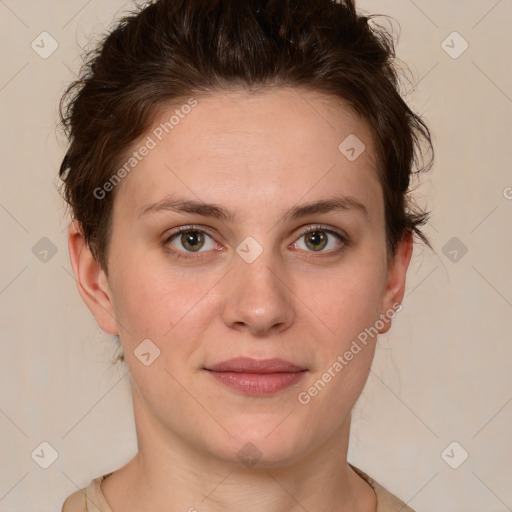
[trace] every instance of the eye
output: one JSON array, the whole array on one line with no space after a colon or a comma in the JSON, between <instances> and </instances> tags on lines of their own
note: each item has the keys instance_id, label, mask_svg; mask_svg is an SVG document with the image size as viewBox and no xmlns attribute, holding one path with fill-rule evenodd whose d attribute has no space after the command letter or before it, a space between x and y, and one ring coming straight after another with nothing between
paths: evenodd
<instances>
[{"instance_id":1,"label":"eye","mask_svg":"<svg viewBox=\"0 0 512 512\"><path fill-rule=\"evenodd\" d=\"M211 236L207 234L204 230L198 229L191 226L185 226L180 228L177 232L169 236L164 243L166 247L170 246L174 248L169 250L176 253L177 256L186 258L191 257L181 253L190 253L205 252L220 247Z\"/></svg>"},{"instance_id":2,"label":"eye","mask_svg":"<svg viewBox=\"0 0 512 512\"><path fill-rule=\"evenodd\" d=\"M195 226L182 226L164 240L163 244L166 251L171 253L177 257L187 259L198 257L193 254L214 250L223 250L222 246L217 243L205 230ZM344 250L349 244L349 238L322 225L315 225L303 230L297 241L292 244L292 248L302 250L311 253L327 253L330 255L334 255Z\"/></svg>"},{"instance_id":3,"label":"eye","mask_svg":"<svg viewBox=\"0 0 512 512\"><path fill-rule=\"evenodd\" d=\"M348 237L322 226L313 226L302 232L298 241L292 244L294 248L308 251L309 252L329 252L334 254L340 252L348 243ZM303 238L304 242L299 241Z\"/></svg>"}]
</instances>

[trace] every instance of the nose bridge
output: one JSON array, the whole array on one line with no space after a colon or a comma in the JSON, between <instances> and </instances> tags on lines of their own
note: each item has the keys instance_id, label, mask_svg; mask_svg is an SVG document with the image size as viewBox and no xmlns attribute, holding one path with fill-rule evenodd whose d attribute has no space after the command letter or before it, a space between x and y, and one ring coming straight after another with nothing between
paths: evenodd
<instances>
[{"instance_id":1,"label":"nose bridge","mask_svg":"<svg viewBox=\"0 0 512 512\"><path fill-rule=\"evenodd\" d=\"M264 252L253 261L249 262L242 257L238 257L234 269L242 284L251 289L256 293L273 293L280 294L280 289L283 285L282 281L279 277L284 275L284 270L270 250Z\"/></svg>"},{"instance_id":2,"label":"nose bridge","mask_svg":"<svg viewBox=\"0 0 512 512\"><path fill-rule=\"evenodd\" d=\"M264 281L270 278L275 278L276 272L274 269L279 268L282 270L280 259L276 255L272 245L271 236L264 237L262 233L257 240L252 236L247 236L236 248L236 255L234 258L235 272L249 280Z\"/></svg>"}]
</instances>

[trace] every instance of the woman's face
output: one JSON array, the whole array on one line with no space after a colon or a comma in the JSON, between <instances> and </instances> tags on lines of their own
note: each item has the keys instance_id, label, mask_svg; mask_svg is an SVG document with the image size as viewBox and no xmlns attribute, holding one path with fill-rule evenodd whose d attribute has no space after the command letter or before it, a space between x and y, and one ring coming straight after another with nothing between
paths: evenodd
<instances>
[{"instance_id":1,"label":"woman's face","mask_svg":"<svg viewBox=\"0 0 512 512\"><path fill-rule=\"evenodd\" d=\"M371 136L364 124L339 102L321 94L286 88L254 95L243 92L228 92L196 98L193 108L172 106L134 147L139 161L116 188L108 262L110 278L97 280L106 297L102 307L89 298L88 304L103 329L113 334L119 333L132 380L139 437L150 439L158 429L161 439L177 439L201 452L235 462L246 453L270 465L296 461L325 444L347 434L351 410L367 379L374 353L376 329L385 333L401 299L412 246L409 236L399 247L396 258L387 266L383 196L375 165ZM231 372L211 371L219 363L241 357L259 360L279 359L297 366L294 372L271 364L264 369L240 365ZM176 236L179 227L190 231Z\"/></svg>"}]
</instances>

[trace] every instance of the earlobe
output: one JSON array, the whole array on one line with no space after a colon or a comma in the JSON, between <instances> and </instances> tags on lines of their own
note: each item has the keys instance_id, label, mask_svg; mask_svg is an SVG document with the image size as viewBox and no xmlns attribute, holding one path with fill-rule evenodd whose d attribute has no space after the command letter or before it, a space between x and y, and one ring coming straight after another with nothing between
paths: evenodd
<instances>
[{"instance_id":1,"label":"earlobe","mask_svg":"<svg viewBox=\"0 0 512 512\"><path fill-rule=\"evenodd\" d=\"M384 322L384 327L378 331L381 335L385 333L391 328L391 320L395 315L396 312L402 309L401 304L405 293L406 275L413 251L413 234L411 230L399 243L395 255L389 265L387 282L383 297L381 314L389 318L389 321Z\"/></svg>"},{"instance_id":2,"label":"earlobe","mask_svg":"<svg viewBox=\"0 0 512 512\"><path fill-rule=\"evenodd\" d=\"M86 242L80 222L74 220L69 227L68 232L68 244L71 263L79 292L82 298L94 316L100 328L108 334L117 335L118 329L109 286L107 279L103 270L92 254L90 249Z\"/></svg>"}]
</instances>

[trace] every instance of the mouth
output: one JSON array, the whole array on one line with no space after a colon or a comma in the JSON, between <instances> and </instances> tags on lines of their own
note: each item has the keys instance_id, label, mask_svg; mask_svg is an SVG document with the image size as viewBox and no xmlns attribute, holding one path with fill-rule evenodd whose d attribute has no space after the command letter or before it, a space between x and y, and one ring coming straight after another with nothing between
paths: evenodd
<instances>
[{"instance_id":1,"label":"mouth","mask_svg":"<svg viewBox=\"0 0 512 512\"><path fill-rule=\"evenodd\" d=\"M213 377L222 384L230 388L248 395L265 395L274 394L298 383L303 377L308 370L292 363L281 359L270 359L260 360L242 357L232 359L204 368Z\"/></svg>"}]
</instances>

